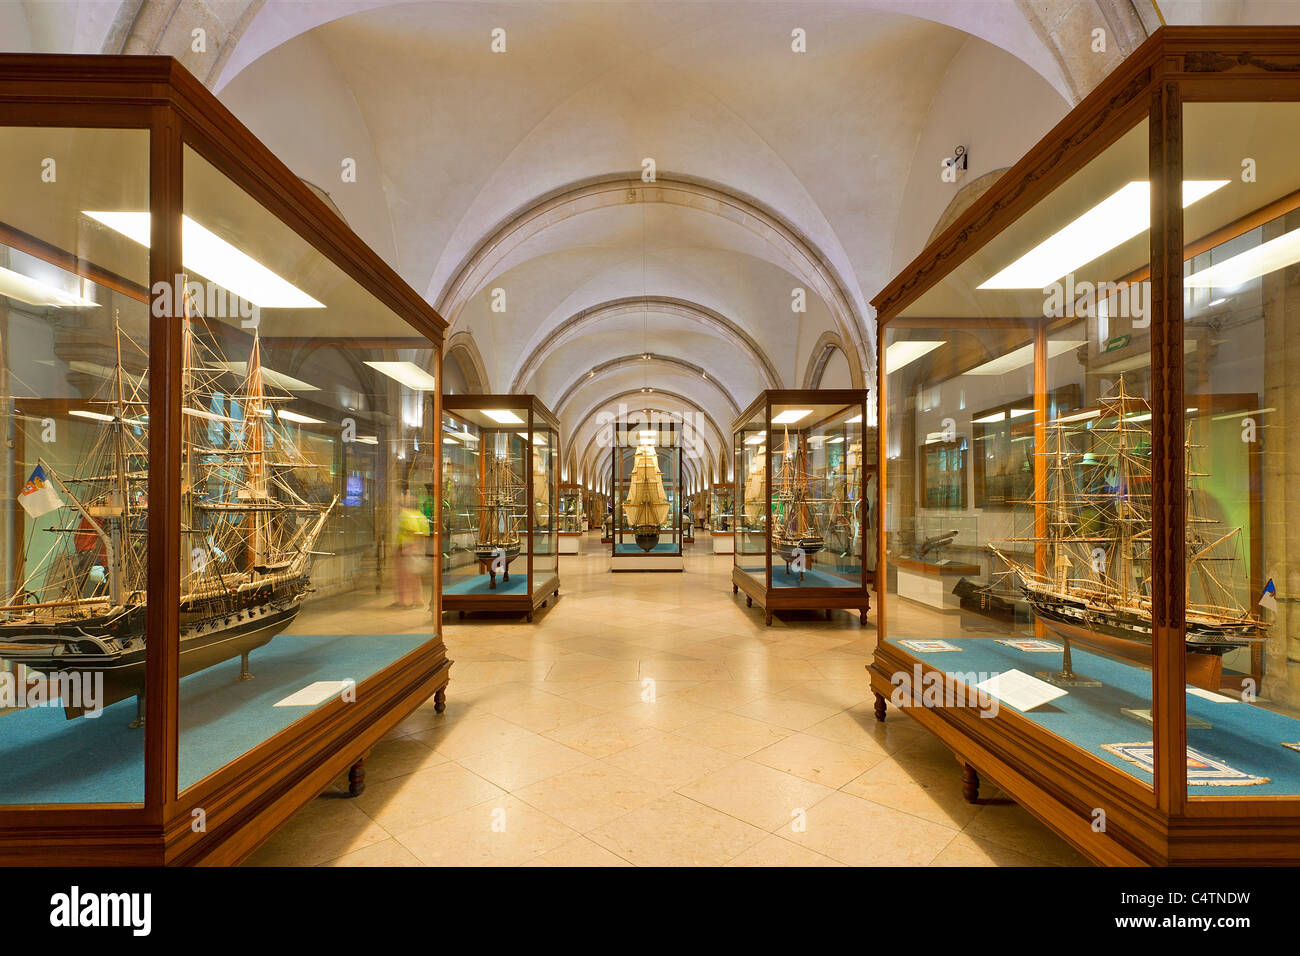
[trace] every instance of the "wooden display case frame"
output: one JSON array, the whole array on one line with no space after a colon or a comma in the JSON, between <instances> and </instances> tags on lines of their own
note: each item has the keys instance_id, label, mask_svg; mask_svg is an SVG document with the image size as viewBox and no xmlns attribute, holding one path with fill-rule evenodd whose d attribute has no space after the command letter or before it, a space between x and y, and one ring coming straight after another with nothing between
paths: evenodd
<instances>
[{"instance_id":1,"label":"wooden display case frame","mask_svg":"<svg viewBox=\"0 0 1300 956\"><path fill-rule=\"evenodd\" d=\"M526 572L528 581L527 594L442 594L442 611L457 611L459 618L472 611L493 611L521 613L530 624L537 610L548 606L550 600L559 596L558 545L560 534L557 527L556 572L538 588L534 587L534 550L530 543L527 554ZM463 395L442 395L442 411L454 416L460 411L488 408L505 409L525 414L525 426L513 426L527 432L526 446L531 457L534 433L543 425L554 431L556 443L554 468L558 479L558 462L562 460L559 445L560 424L557 418L537 396L529 394L497 395ZM527 464L525 477L527 509L526 530L530 536L535 525L534 513L533 472L530 460ZM559 483L557 479L550 506L553 521L558 522ZM480 463L480 488L482 479L482 467Z\"/></svg>"},{"instance_id":2,"label":"wooden display case frame","mask_svg":"<svg viewBox=\"0 0 1300 956\"><path fill-rule=\"evenodd\" d=\"M946 743L962 767L965 796L974 802L982 774L1093 861L1115 865L1300 864L1300 798L1288 796L1192 796L1187 789L1184 635L1184 485L1183 262L1188 253L1214 244L1214 236L1184 238L1181 194L1183 102L1300 101L1300 27L1166 27L1159 29L873 299L878 315L879 456L885 456L886 381L883 367L885 330L891 323L935 325L937 320L900 318L901 311L1142 120L1148 121L1152 194L1150 279L1153 454L1153 735L1156 747L1153 786L1062 740L1008 707L986 720L974 708L909 706L903 712ZM942 672L886 641L893 597L880 594L877 647L869 672L878 719L884 720L895 673ZM944 319L951 327L991 328L994 320ZM885 561L885 528L878 522L878 562ZM1105 829L1095 827L1097 809L1105 810ZM943 676L944 685L955 693L959 685ZM886 475L879 474L884 499Z\"/></svg>"},{"instance_id":3,"label":"wooden display case frame","mask_svg":"<svg viewBox=\"0 0 1300 956\"><path fill-rule=\"evenodd\" d=\"M833 609L859 610L859 623L865 627L871 604L871 592L875 587L876 573L862 559L860 584L855 587L828 587L788 588L772 586L773 553L770 520L765 525L765 577L761 582L739 567L739 539L734 544L732 577L733 595L743 591L746 596L746 606L751 608L756 601L765 612L765 624L770 626L775 612L783 610L824 610L829 618ZM772 428L772 409L774 405L809 404L857 406L861 409L862 455L873 439L867 423L867 391L863 389L801 390L765 390L735 419L732 426L733 448L740 446L740 434L760 414L770 437ZM743 496L742 490L746 477L737 463L732 496L733 512L738 516ZM764 467L765 500L769 514L772 498L771 454L769 450ZM863 462L862 466L865 488L865 476L872 467ZM873 505L872 515L878 512L878 503ZM734 518L733 535L738 535Z\"/></svg>"},{"instance_id":4,"label":"wooden display case frame","mask_svg":"<svg viewBox=\"0 0 1300 956\"><path fill-rule=\"evenodd\" d=\"M430 640L361 683L354 704L335 698L182 792L178 789L180 572L185 560L181 538L181 322L169 295L151 302L149 326L150 400L148 569L146 692L150 711L144 729L144 803L0 806L0 865L227 865L239 862L350 767L354 793L364 787L363 759L372 747L431 695L443 710L450 665L434 615ZM439 379L445 321L424 300L193 76L172 57L0 54L0 126L147 130L149 134L150 288L167 287L184 269L181 258L184 147L192 149L412 327L409 340L354 340L362 346L434 348ZM148 304L151 291L13 229L4 229L0 241ZM200 807L206 819L201 833L192 824ZM436 422L432 430L435 449L440 441Z\"/></svg>"}]
</instances>

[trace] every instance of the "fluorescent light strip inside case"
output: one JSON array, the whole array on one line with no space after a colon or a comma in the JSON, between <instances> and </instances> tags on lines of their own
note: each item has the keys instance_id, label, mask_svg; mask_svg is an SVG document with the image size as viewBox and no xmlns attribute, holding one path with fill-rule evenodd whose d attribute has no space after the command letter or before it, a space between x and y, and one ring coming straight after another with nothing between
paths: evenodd
<instances>
[{"instance_id":1,"label":"fluorescent light strip inside case","mask_svg":"<svg viewBox=\"0 0 1300 956\"><path fill-rule=\"evenodd\" d=\"M1150 184L1144 180L1129 183L1029 251L979 286L981 290L1012 289L1042 289L1148 229L1150 225ZM1183 208L1187 207L1228 184L1228 180L1184 181L1183 186Z\"/></svg>"}]
</instances>

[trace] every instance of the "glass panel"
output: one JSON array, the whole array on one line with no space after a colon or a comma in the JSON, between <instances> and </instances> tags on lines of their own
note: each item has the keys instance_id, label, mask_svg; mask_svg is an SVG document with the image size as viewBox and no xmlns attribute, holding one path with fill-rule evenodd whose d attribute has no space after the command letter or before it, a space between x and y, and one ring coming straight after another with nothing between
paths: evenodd
<instances>
[{"instance_id":1,"label":"glass panel","mask_svg":"<svg viewBox=\"0 0 1300 956\"><path fill-rule=\"evenodd\" d=\"M532 450L533 518L533 553L532 589L534 594L539 593L556 577L558 565L558 436L554 430L538 421L535 415Z\"/></svg>"},{"instance_id":2,"label":"glass panel","mask_svg":"<svg viewBox=\"0 0 1300 956\"><path fill-rule=\"evenodd\" d=\"M1287 555L1300 540L1290 508L1300 509L1294 465L1300 458L1287 434L1300 407L1300 386L1295 384L1296 359L1286 336L1300 320L1300 290L1295 282L1300 255L1300 170L1290 158L1300 125L1300 103L1189 103L1184 106L1184 161L1187 178L1224 181L1224 187L1185 212L1184 236L1189 248L1184 270L1186 442L1188 479L1185 534L1188 791L1191 797L1246 797L1300 794L1300 625Z\"/></svg>"},{"instance_id":3,"label":"glass panel","mask_svg":"<svg viewBox=\"0 0 1300 956\"><path fill-rule=\"evenodd\" d=\"M187 562L182 575L179 779L182 789L192 785L299 719L338 698L355 699L357 686L433 636L432 599L435 427L433 415L435 352L404 321L189 148L184 152L183 260L187 275L174 294L185 303L183 482L182 518ZM139 235L136 219L126 213L106 220L125 235Z\"/></svg>"},{"instance_id":4,"label":"glass panel","mask_svg":"<svg viewBox=\"0 0 1300 956\"><path fill-rule=\"evenodd\" d=\"M582 490L580 485L566 484L561 486L559 512L560 516L559 533L573 535L582 533L584 519Z\"/></svg>"},{"instance_id":5,"label":"glass panel","mask_svg":"<svg viewBox=\"0 0 1300 956\"><path fill-rule=\"evenodd\" d=\"M768 442L771 474L772 566L772 588L863 587L863 474L862 469L863 409L862 405L824 405L811 400L790 405L772 404Z\"/></svg>"},{"instance_id":6,"label":"glass panel","mask_svg":"<svg viewBox=\"0 0 1300 956\"><path fill-rule=\"evenodd\" d=\"M713 486L709 513L710 529L715 534L732 534L734 526L734 486L725 484L718 484Z\"/></svg>"},{"instance_id":7,"label":"glass panel","mask_svg":"<svg viewBox=\"0 0 1300 956\"><path fill-rule=\"evenodd\" d=\"M676 431L666 428L656 427L643 430L617 429L614 434L614 512L613 555L652 555L677 556L682 554L681 504L681 452Z\"/></svg>"},{"instance_id":8,"label":"glass panel","mask_svg":"<svg viewBox=\"0 0 1300 956\"><path fill-rule=\"evenodd\" d=\"M0 202L0 419L5 429L3 468L7 496L0 556L5 593L0 612L0 804L142 803L144 798L144 730L136 721L136 696L144 690L146 641L149 378L148 249L105 227L93 214L101 210L130 209L149 221L149 131L104 130L0 128L0 182L7 184Z\"/></svg>"},{"instance_id":9,"label":"glass panel","mask_svg":"<svg viewBox=\"0 0 1300 956\"><path fill-rule=\"evenodd\" d=\"M886 376L888 642L967 687L1015 671L1023 692L976 700L990 709L1008 707L1071 744L1151 785L1150 466L1149 212L1147 132L1142 122L905 310L916 318L887 325L882 357ZM1206 196L1200 183L1188 195Z\"/></svg>"},{"instance_id":10,"label":"glass panel","mask_svg":"<svg viewBox=\"0 0 1300 956\"><path fill-rule=\"evenodd\" d=\"M740 570L754 578L761 585L766 586L767 507L766 498L767 429L764 410L759 413L735 432L734 443L735 518L734 563Z\"/></svg>"}]
</instances>

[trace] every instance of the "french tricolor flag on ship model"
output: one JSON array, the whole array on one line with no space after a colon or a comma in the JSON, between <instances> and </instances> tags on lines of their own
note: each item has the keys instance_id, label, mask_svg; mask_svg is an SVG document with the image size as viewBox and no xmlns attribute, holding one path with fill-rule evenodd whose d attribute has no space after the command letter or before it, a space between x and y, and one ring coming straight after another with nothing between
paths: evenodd
<instances>
[{"instance_id":1,"label":"french tricolor flag on ship model","mask_svg":"<svg viewBox=\"0 0 1300 956\"><path fill-rule=\"evenodd\" d=\"M38 464L25 483L18 497L19 502L30 517L37 518L64 505L42 467Z\"/></svg>"}]
</instances>

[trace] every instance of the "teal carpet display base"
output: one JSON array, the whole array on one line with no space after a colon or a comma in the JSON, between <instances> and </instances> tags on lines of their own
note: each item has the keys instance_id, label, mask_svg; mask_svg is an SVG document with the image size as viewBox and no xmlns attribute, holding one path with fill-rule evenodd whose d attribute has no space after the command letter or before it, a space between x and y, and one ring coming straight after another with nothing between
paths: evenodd
<instances>
[{"instance_id":1,"label":"teal carpet display base","mask_svg":"<svg viewBox=\"0 0 1300 956\"><path fill-rule=\"evenodd\" d=\"M512 571L509 581L502 581L500 575L497 576L496 587L491 589L489 575L483 574L459 579L452 583L444 581L443 594L479 595L524 595L528 594L527 583L527 574L525 570L518 572Z\"/></svg>"},{"instance_id":2,"label":"teal carpet display base","mask_svg":"<svg viewBox=\"0 0 1300 956\"><path fill-rule=\"evenodd\" d=\"M1150 785L1154 778L1130 752L1127 761L1121 754L1138 749L1133 744L1152 741L1152 724L1123 712L1151 710L1151 671L1089 652L1072 643L1073 672L1101 682L1102 687L1067 687L1068 694L1020 715ZM1267 783L1239 786L1216 786L1212 777L1188 787L1193 796L1227 797L1300 794L1300 753L1282 745L1300 741L1300 721L1242 701L1216 702L1188 693L1185 701L1189 722L1188 743L1195 756L1223 763L1243 774L1269 779ZM919 652L903 644L902 651L945 673L979 674L979 681L1014 668L1035 678L1040 671L1059 671L1062 653L1024 652L996 642L994 638L945 638L959 651ZM908 639L889 638L886 643L898 645Z\"/></svg>"},{"instance_id":3,"label":"teal carpet display base","mask_svg":"<svg viewBox=\"0 0 1300 956\"><path fill-rule=\"evenodd\" d=\"M787 573L783 562L774 561L772 569L772 588L842 588L861 587L859 568L849 569L844 573L855 575L851 579L814 567L804 572L804 579L800 581L798 573L793 571ZM765 574L765 566L759 565L755 567L742 567L743 571L755 577L759 582L763 581Z\"/></svg>"},{"instance_id":4,"label":"teal carpet display base","mask_svg":"<svg viewBox=\"0 0 1300 956\"><path fill-rule=\"evenodd\" d=\"M255 680L239 683L240 663L238 658L182 679L180 700L179 783L183 791L330 700L313 705L276 707L277 703L315 682L352 680L358 684L431 638L428 633L407 635L280 635L250 655L250 668ZM129 729L137 711L134 698L108 706L98 718L67 721L61 708L31 708L0 716L0 804L142 803L144 798L144 729Z\"/></svg>"},{"instance_id":5,"label":"teal carpet display base","mask_svg":"<svg viewBox=\"0 0 1300 956\"><path fill-rule=\"evenodd\" d=\"M645 554L680 554L680 547L675 543L657 543L651 551L646 551L634 543L621 543L616 546L615 553L636 555Z\"/></svg>"}]
</instances>

